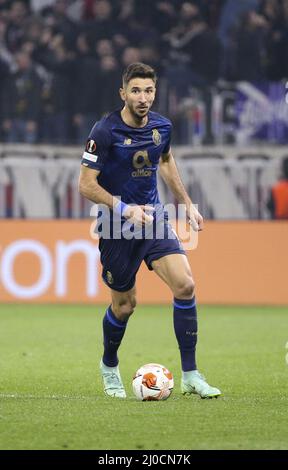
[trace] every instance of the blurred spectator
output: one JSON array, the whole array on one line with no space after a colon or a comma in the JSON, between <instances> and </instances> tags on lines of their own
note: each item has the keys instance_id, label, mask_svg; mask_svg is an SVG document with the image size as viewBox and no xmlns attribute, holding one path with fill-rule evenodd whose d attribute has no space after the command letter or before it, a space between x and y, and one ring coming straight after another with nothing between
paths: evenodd
<instances>
[{"instance_id":1,"label":"blurred spectator","mask_svg":"<svg viewBox=\"0 0 288 470\"><path fill-rule=\"evenodd\" d=\"M93 4L94 6L94 0L83 0L83 20L88 20L94 18L94 9Z\"/></svg>"},{"instance_id":2,"label":"blurred spectator","mask_svg":"<svg viewBox=\"0 0 288 470\"><path fill-rule=\"evenodd\" d=\"M288 2L280 0L263 0L260 7L260 12L266 20L268 27L266 38L265 51L266 49L266 69L265 74L269 80L276 81L281 80L285 75L287 78L288 69L287 65L288 57L288 49L287 10L284 5Z\"/></svg>"},{"instance_id":3,"label":"blurred spectator","mask_svg":"<svg viewBox=\"0 0 288 470\"><path fill-rule=\"evenodd\" d=\"M267 206L270 213L272 219L282 220L284 219L288 219L288 156L282 162L282 176L279 182L274 185L271 190L270 198L269 198Z\"/></svg>"},{"instance_id":4,"label":"blurred spectator","mask_svg":"<svg viewBox=\"0 0 288 470\"><path fill-rule=\"evenodd\" d=\"M225 48L230 40L231 33L235 28L237 24L239 17L245 13L252 10L257 11L258 5L259 7L260 0L243 0L239 1L231 0L226 0L223 5L222 10L220 14L219 27L219 36Z\"/></svg>"},{"instance_id":5,"label":"blurred spectator","mask_svg":"<svg viewBox=\"0 0 288 470\"><path fill-rule=\"evenodd\" d=\"M7 23L4 19L0 19L0 57L3 63L7 64L10 67L12 67L15 61L14 58L13 54L8 50L6 41L5 40L7 28Z\"/></svg>"},{"instance_id":6,"label":"blurred spectator","mask_svg":"<svg viewBox=\"0 0 288 470\"><path fill-rule=\"evenodd\" d=\"M226 2L226 0L202 0L199 5L201 9L202 14L205 18L209 27L210 28L215 31L218 30L219 23L222 10Z\"/></svg>"},{"instance_id":7,"label":"blurred spectator","mask_svg":"<svg viewBox=\"0 0 288 470\"><path fill-rule=\"evenodd\" d=\"M8 49L12 52L16 52L20 47L24 37L24 31L25 25L28 19L28 9L25 3L21 1L16 1L9 4L8 20L9 19L8 25L6 33L6 41Z\"/></svg>"},{"instance_id":8,"label":"blurred spectator","mask_svg":"<svg viewBox=\"0 0 288 470\"><path fill-rule=\"evenodd\" d=\"M43 32L39 46L35 50L33 56L47 71L42 94L42 99L41 130L40 134L41 140L56 143L69 143L69 117L72 112L72 93L74 82L75 63L74 56L67 48L64 36L60 34L53 36L51 28L46 28Z\"/></svg>"},{"instance_id":9,"label":"blurred spectator","mask_svg":"<svg viewBox=\"0 0 288 470\"><path fill-rule=\"evenodd\" d=\"M115 57L113 56L105 56L101 58L100 65L100 86L98 94L99 108L101 116L113 110L121 105L121 100L119 94L119 90L122 85L122 75L119 71L119 66Z\"/></svg>"},{"instance_id":10,"label":"blurred spectator","mask_svg":"<svg viewBox=\"0 0 288 470\"><path fill-rule=\"evenodd\" d=\"M96 42L95 50L98 58L100 59L105 56L109 55L113 55L114 53L113 45L111 40L107 39L102 39Z\"/></svg>"},{"instance_id":11,"label":"blurred spectator","mask_svg":"<svg viewBox=\"0 0 288 470\"><path fill-rule=\"evenodd\" d=\"M127 38L129 43L131 47L141 47L143 42L148 40L154 44L154 47L157 47L160 39L160 32L155 25L155 19L153 22L153 16L154 8L152 8L153 2L151 4L151 0L147 0L144 2L134 2L134 8L131 12L130 16L126 18L120 22L118 27L120 32Z\"/></svg>"},{"instance_id":12,"label":"blurred spectator","mask_svg":"<svg viewBox=\"0 0 288 470\"><path fill-rule=\"evenodd\" d=\"M45 8L49 6L52 6L55 2L55 0L30 0L31 10L34 12L38 12Z\"/></svg>"},{"instance_id":13,"label":"blurred spectator","mask_svg":"<svg viewBox=\"0 0 288 470\"><path fill-rule=\"evenodd\" d=\"M244 80L254 82L260 81L264 75L266 59L265 45L267 32L268 32L268 24L264 17L253 11L249 11L244 13L238 26L231 37L230 47L228 49L225 75L227 79L234 80Z\"/></svg>"},{"instance_id":14,"label":"blurred spectator","mask_svg":"<svg viewBox=\"0 0 288 470\"><path fill-rule=\"evenodd\" d=\"M139 48L133 47L128 47L124 49L121 62L123 69L127 67L130 64L136 62L140 62L141 60L141 51Z\"/></svg>"},{"instance_id":15,"label":"blurred spectator","mask_svg":"<svg viewBox=\"0 0 288 470\"><path fill-rule=\"evenodd\" d=\"M150 65L151 66L156 70L156 71L158 75L161 69L161 62L159 54L157 49L152 45L148 43L146 44L144 43L140 49L140 53L141 61Z\"/></svg>"},{"instance_id":16,"label":"blurred spectator","mask_svg":"<svg viewBox=\"0 0 288 470\"><path fill-rule=\"evenodd\" d=\"M120 22L124 22L130 18L134 11L134 0L120 0L118 3L117 7L116 11L117 10L118 19Z\"/></svg>"},{"instance_id":17,"label":"blurred spectator","mask_svg":"<svg viewBox=\"0 0 288 470\"><path fill-rule=\"evenodd\" d=\"M68 7L69 3L68 0L54 0L53 5L43 10L42 14L43 14L46 25L51 27L56 34L60 33L60 34L64 36L65 42L69 48L73 49L75 42L75 38L77 34L77 29L74 22L70 18L68 14Z\"/></svg>"},{"instance_id":18,"label":"blurred spectator","mask_svg":"<svg viewBox=\"0 0 288 470\"><path fill-rule=\"evenodd\" d=\"M36 44L40 39L42 33L43 27L43 21L41 17L39 16L33 16L27 20L25 25L24 34L25 41L30 41Z\"/></svg>"},{"instance_id":19,"label":"blurred spectator","mask_svg":"<svg viewBox=\"0 0 288 470\"><path fill-rule=\"evenodd\" d=\"M6 80L9 75L9 68L6 62L4 61L0 58L0 127L1 125L0 132L0 140L4 139L3 131L4 131L2 124L3 118L2 114L3 112L3 104L4 96L3 91L4 85Z\"/></svg>"},{"instance_id":20,"label":"blurred spectator","mask_svg":"<svg viewBox=\"0 0 288 470\"><path fill-rule=\"evenodd\" d=\"M169 33L165 37L174 51L174 55L179 65L183 67L182 71L186 70L187 81L186 88L190 85L205 86L215 81L219 78L220 70L221 45L216 33L208 29L208 26L204 19L201 15L200 10L196 3L185 2L182 6L178 23L174 29ZM177 79L174 69L172 82ZM183 77L180 73L179 77L182 83ZM181 67L178 71L181 72Z\"/></svg>"},{"instance_id":21,"label":"blurred spectator","mask_svg":"<svg viewBox=\"0 0 288 470\"><path fill-rule=\"evenodd\" d=\"M101 99L101 83L98 60L92 54L88 42L87 35L82 33L78 36L76 44L77 54L75 61L75 68L73 102L73 122L75 129L75 141L81 145L86 141L88 134L96 120L101 117L102 110L102 106L99 102ZM102 40L97 43L99 47L98 54L100 57L111 53L112 47L109 41Z\"/></svg>"},{"instance_id":22,"label":"blurred spectator","mask_svg":"<svg viewBox=\"0 0 288 470\"><path fill-rule=\"evenodd\" d=\"M176 10L172 2L159 1L154 3L153 7L154 7L153 21L154 27L156 27L158 31L162 34L166 33L171 30L172 27L174 27L177 20Z\"/></svg>"},{"instance_id":23,"label":"blurred spectator","mask_svg":"<svg viewBox=\"0 0 288 470\"><path fill-rule=\"evenodd\" d=\"M101 39L112 38L117 32L117 20L112 15L113 12L112 5L109 0L95 0L92 5L93 18L89 20L82 23L82 31L87 33L89 39L92 44Z\"/></svg>"},{"instance_id":24,"label":"blurred spectator","mask_svg":"<svg viewBox=\"0 0 288 470\"><path fill-rule=\"evenodd\" d=\"M21 51L16 54L17 71L12 74L5 82L3 88L3 128L7 142L18 142L35 143L37 139L37 130L40 111L41 82L29 55L26 51Z\"/></svg>"}]
</instances>

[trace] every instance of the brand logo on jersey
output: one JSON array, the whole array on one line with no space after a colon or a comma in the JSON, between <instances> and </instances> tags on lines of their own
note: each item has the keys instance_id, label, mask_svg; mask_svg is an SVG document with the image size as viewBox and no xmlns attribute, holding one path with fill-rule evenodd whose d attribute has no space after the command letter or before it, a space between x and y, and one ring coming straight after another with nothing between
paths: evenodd
<instances>
[{"instance_id":1,"label":"brand logo on jersey","mask_svg":"<svg viewBox=\"0 0 288 470\"><path fill-rule=\"evenodd\" d=\"M124 141L124 145L131 145L132 143L132 139L130 138L126 138Z\"/></svg>"},{"instance_id":2,"label":"brand logo on jersey","mask_svg":"<svg viewBox=\"0 0 288 470\"><path fill-rule=\"evenodd\" d=\"M106 274L106 276L108 284L111 284L109 285L113 284L114 280L111 272L109 271L107 271Z\"/></svg>"},{"instance_id":3,"label":"brand logo on jersey","mask_svg":"<svg viewBox=\"0 0 288 470\"><path fill-rule=\"evenodd\" d=\"M161 139L162 141L161 135L157 129L153 129L152 132L152 138L155 145L157 146L161 144Z\"/></svg>"},{"instance_id":4,"label":"brand logo on jersey","mask_svg":"<svg viewBox=\"0 0 288 470\"><path fill-rule=\"evenodd\" d=\"M90 153L94 153L96 149L96 142L92 139L88 141L86 146L86 150Z\"/></svg>"}]
</instances>

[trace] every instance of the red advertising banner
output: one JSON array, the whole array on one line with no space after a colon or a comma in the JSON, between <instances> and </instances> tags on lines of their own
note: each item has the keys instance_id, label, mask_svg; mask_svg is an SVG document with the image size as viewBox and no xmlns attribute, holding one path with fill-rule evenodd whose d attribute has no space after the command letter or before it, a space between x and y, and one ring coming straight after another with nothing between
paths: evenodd
<instances>
[{"instance_id":1,"label":"red advertising banner","mask_svg":"<svg viewBox=\"0 0 288 470\"><path fill-rule=\"evenodd\" d=\"M90 237L90 220L70 221L66 220L54 221L42 221L2 220L0 224L0 302L67 303L109 303L109 289L102 281L98 246L98 242ZM204 231L199 234L198 245L187 253L196 283L197 302L219 304L247 304L288 305L287 272L288 250L288 222L206 222ZM140 303L171 303L172 294L162 281L143 264L137 276L137 298Z\"/></svg>"}]
</instances>

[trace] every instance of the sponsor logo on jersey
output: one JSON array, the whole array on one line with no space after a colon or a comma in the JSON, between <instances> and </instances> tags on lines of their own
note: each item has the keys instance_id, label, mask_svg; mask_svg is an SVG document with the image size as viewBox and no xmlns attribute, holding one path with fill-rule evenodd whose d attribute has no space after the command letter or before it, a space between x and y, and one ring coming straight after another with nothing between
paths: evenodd
<instances>
[{"instance_id":1,"label":"sponsor logo on jersey","mask_svg":"<svg viewBox=\"0 0 288 470\"><path fill-rule=\"evenodd\" d=\"M90 141L89 139L86 146L86 150L90 153L94 153L96 149L96 142L94 140L90 139Z\"/></svg>"},{"instance_id":2,"label":"sponsor logo on jersey","mask_svg":"<svg viewBox=\"0 0 288 470\"><path fill-rule=\"evenodd\" d=\"M132 139L130 138L125 138L124 143L124 145L131 145L132 143Z\"/></svg>"},{"instance_id":3,"label":"sponsor logo on jersey","mask_svg":"<svg viewBox=\"0 0 288 470\"><path fill-rule=\"evenodd\" d=\"M93 155L88 153L85 151L83 154L82 158L85 160L88 160L95 163L97 162L98 157L97 155Z\"/></svg>"},{"instance_id":4,"label":"sponsor logo on jersey","mask_svg":"<svg viewBox=\"0 0 288 470\"><path fill-rule=\"evenodd\" d=\"M152 137L153 141L156 146L160 145L162 140L161 135L157 129L153 129L152 132Z\"/></svg>"},{"instance_id":5,"label":"sponsor logo on jersey","mask_svg":"<svg viewBox=\"0 0 288 470\"><path fill-rule=\"evenodd\" d=\"M147 150L141 150L136 152L133 156L133 161L132 161L134 169L136 170L132 172L132 177L149 177L152 175L152 171L148 168L146 167L152 167L152 164L149 158L149 156Z\"/></svg>"},{"instance_id":6,"label":"sponsor logo on jersey","mask_svg":"<svg viewBox=\"0 0 288 470\"><path fill-rule=\"evenodd\" d=\"M152 171L147 169L139 169L137 170L132 172L132 177L150 177L152 175Z\"/></svg>"},{"instance_id":7,"label":"sponsor logo on jersey","mask_svg":"<svg viewBox=\"0 0 288 470\"><path fill-rule=\"evenodd\" d=\"M145 150L139 150L141 151L137 151L133 156L133 161L132 161L134 169L140 169L146 166L151 167L152 165L152 164L149 158L148 152Z\"/></svg>"}]
</instances>

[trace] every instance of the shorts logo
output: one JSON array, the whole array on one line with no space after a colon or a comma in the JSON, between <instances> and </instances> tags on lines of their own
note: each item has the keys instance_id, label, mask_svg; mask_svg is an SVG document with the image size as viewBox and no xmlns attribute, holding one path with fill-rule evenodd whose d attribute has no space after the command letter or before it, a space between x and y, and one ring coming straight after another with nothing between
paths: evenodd
<instances>
[{"instance_id":1,"label":"shorts logo","mask_svg":"<svg viewBox=\"0 0 288 470\"><path fill-rule=\"evenodd\" d=\"M107 271L106 274L106 276L108 284L111 284L109 285L113 284L114 280L111 272L109 271Z\"/></svg>"},{"instance_id":2,"label":"shorts logo","mask_svg":"<svg viewBox=\"0 0 288 470\"><path fill-rule=\"evenodd\" d=\"M162 140L161 135L157 129L153 129L152 132L152 137L153 141L156 146L160 145Z\"/></svg>"},{"instance_id":3,"label":"shorts logo","mask_svg":"<svg viewBox=\"0 0 288 470\"><path fill-rule=\"evenodd\" d=\"M92 139L88 141L86 146L86 150L90 153L94 153L96 149L96 142Z\"/></svg>"},{"instance_id":4,"label":"shorts logo","mask_svg":"<svg viewBox=\"0 0 288 470\"><path fill-rule=\"evenodd\" d=\"M132 143L132 142L131 138L126 138L124 141L124 145L131 145Z\"/></svg>"}]
</instances>

